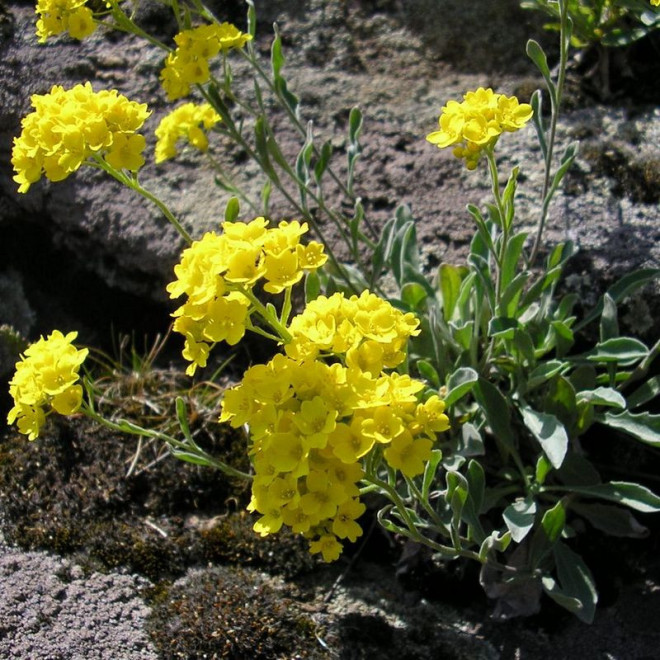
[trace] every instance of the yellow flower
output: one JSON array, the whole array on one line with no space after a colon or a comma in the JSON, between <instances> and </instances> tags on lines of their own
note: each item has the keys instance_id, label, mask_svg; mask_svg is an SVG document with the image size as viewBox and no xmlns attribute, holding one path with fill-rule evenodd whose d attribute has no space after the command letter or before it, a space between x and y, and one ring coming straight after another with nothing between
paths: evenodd
<instances>
[{"instance_id":1,"label":"yellow flower","mask_svg":"<svg viewBox=\"0 0 660 660\"><path fill-rule=\"evenodd\" d=\"M330 534L326 534L310 544L310 552L313 554L321 553L324 561L329 562L335 561L340 555L342 551L342 546L334 535Z\"/></svg>"},{"instance_id":2,"label":"yellow flower","mask_svg":"<svg viewBox=\"0 0 660 660\"><path fill-rule=\"evenodd\" d=\"M21 135L13 140L12 161L16 174L13 179L19 184L19 192L25 193L43 174L52 181L62 181L94 155L104 156L107 162L117 169L137 170L145 162L141 155L146 143L144 137L137 133L150 114L146 105L130 101L115 90L95 92L88 81L83 85L77 85L68 90L56 85L46 95L32 95L31 100L34 110L23 119Z\"/></svg>"},{"instance_id":3,"label":"yellow flower","mask_svg":"<svg viewBox=\"0 0 660 660\"><path fill-rule=\"evenodd\" d=\"M429 134L426 139L440 148L453 147L453 155L464 160L468 169L475 169L483 149L493 146L502 132L512 132L520 129L531 119L533 112L529 104L520 104L517 98L494 93L492 89L479 88L465 94L462 102L450 101L443 107L439 119L439 130Z\"/></svg>"},{"instance_id":4,"label":"yellow flower","mask_svg":"<svg viewBox=\"0 0 660 660\"><path fill-rule=\"evenodd\" d=\"M39 43L45 43L48 37L58 35L66 31L75 39L81 40L93 33L97 27L92 10L85 5L85 0L38 0L35 11L39 17L36 24L36 31Z\"/></svg>"},{"instance_id":5,"label":"yellow flower","mask_svg":"<svg viewBox=\"0 0 660 660\"><path fill-rule=\"evenodd\" d=\"M392 440L391 444L385 449L384 454L385 458L389 465L395 469L399 470L405 475L409 477L413 477L423 473L425 464L431 456L432 441L426 438L414 439L408 431L405 431Z\"/></svg>"},{"instance_id":6,"label":"yellow flower","mask_svg":"<svg viewBox=\"0 0 660 660\"><path fill-rule=\"evenodd\" d=\"M185 140L200 151L205 152L208 148L208 140L204 131L209 130L222 119L208 103L199 105L191 103L186 103L165 116L160 122L155 131L157 139L155 151L156 164L175 157L177 153L176 144L181 140Z\"/></svg>"},{"instance_id":7,"label":"yellow flower","mask_svg":"<svg viewBox=\"0 0 660 660\"><path fill-rule=\"evenodd\" d=\"M651 0L651 4L654 6L660 6L660 0Z\"/></svg>"},{"instance_id":8,"label":"yellow flower","mask_svg":"<svg viewBox=\"0 0 660 660\"><path fill-rule=\"evenodd\" d=\"M215 56L220 52L226 52L233 48L241 48L252 39L251 35L243 33L230 23L205 25L183 31L174 37L177 48L167 56L164 67L160 75L160 79L170 101L185 97L190 93L192 84L205 84L210 78L209 59Z\"/></svg>"},{"instance_id":9,"label":"yellow flower","mask_svg":"<svg viewBox=\"0 0 660 660\"><path fill-rule=\"evenodd\" d=\"M357 499L351 499L339 505L332 524L332 530L335 535L340 538L348 538L350 542L355 542L358 537L362 535L362 529L356 521L366 510L366 506Z\"/></svg>"},{"instance_id":10,"label":"yellow flower","mask_svg":"<svg viewBox=\"0 0 660 660\"><path fill-rule=\"evenodd\" d=\"M87 349L77 350L73 344L77 336L77 332L71 332L66 335L55 329L46 339L42 338L27 348L24 355L16 365L15 373L10 383L9 392L15 402L8 414L8 424L16 422L20 433L26 434L31 441L37 437L48 415L53 411L63 415L71 415L79 409L82 401L82 388L77 382L79 378L79 370L88 353Z\"/></svg>"}]
</instances>

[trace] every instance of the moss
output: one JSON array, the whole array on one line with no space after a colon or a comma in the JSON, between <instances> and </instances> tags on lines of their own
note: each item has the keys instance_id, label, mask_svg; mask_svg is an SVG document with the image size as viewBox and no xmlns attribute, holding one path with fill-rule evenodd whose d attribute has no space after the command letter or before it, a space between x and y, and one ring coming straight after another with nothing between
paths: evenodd
<instances>
[{"instance_id":1,"label":"moss","mask_svg":"<svg viewBox=\"0 0 660 660\"><path fill-rule=\"evenodd\" d=\"M311 619L301 612L296 602L282 596L256 573L239 568L220 567L190 574L186 580L173 585L165 598L163 593L157 594L158 599L152 601L152 613L147 628L156 647L165 658L227 658L231 659L314 658L326 657L315 636L317 627Z\"/></svg>"},{"instance_id":2,"label":"moss","mask_svg":"<svg viewBox=\"0 0 660 660\"><path fill-rule=\"evenodd\" d=\"M57 419L47 426L47 435L32 443L9 428L0 444L0 495L5 516L5 534L8 540L26 549L47 549L63 555L75 553L77 561L90 569L125 567L154 581L181 576L189 566L210 563L239 563L287 576L292 576L311 569L317 562L309 555L305 541L298 536L284 533L263 539L252 530L253 518L245 512L250 490L247 483L228 479L216 470L186 464L169 457L127 478L126 471L135 454L136 445L133 439L109 433L81 419ZM197 436L214 454L246 461L244 439L237 433L222 429L217 438ZM137 467L153 461L153 448L143 448Z\"/></svg>"},{"instance_id":3,"label":"moss","mask_svg":"<svg viewBox=\"0 0 660 660\"><path fill-rule=\"evenodd\" d=\"M288 577L292 577L310 570L318 563L308 552L307 543L301 536L285 531L263 538L257 535L252 529L253 519L248 513L242 511L231 514L220 521L210 529L202 530L200 534L201 558L207 562L220 563L229 563L266 569L270 572Z\"/></svg>"}]
</instances>

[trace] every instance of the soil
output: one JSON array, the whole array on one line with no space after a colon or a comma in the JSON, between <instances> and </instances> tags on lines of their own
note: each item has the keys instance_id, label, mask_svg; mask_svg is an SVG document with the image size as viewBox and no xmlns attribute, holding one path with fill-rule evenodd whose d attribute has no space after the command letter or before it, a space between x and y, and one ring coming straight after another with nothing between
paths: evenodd
<instances>
[{"instance_id":1,"label":"soil","mask_svg":"<svg viewBox=\"0 0 660 660\"><path fill-rule=\"evenodd\" d=\"M34 444L7 428L0 436L0 515L5 541L0 547L0 657L22 659L290 658L589 659L645 660L658 657L660 639L660 521L647 515L648 536L641 540L609 538L592 531L582 551L597 579L601 602L594 623L589 627L544 598L540 614L522 619L498 620L470 564L436 564L431 558L408 547L365 518L366 536L330 567L312 559L299 538L285 534L263 540L252 533L245 488L210 471L164 457L159 448L98 430L81 419L59 420ZM409 0L298 1L258 3L261 51L267 56L273 19L283 32L290 86L300 93L306 117L341 150L348 108L360 102L366 115L358 187L373 226L380 227L400 202L412 206L429 271L443 260L460 260L472 235L464 204L487 198L487 181L423 142L444 102L482 84L525 97L540 81L523 54L525 39L535 37L553 54L553 38L542 31L540 17L521 10L515 0ZM180 245L153 212L92 175L57 186L44 185L29 199L17 198L7 171L0 181L0 252L6 265L0 273L0 323L10 317L26 336L71 322L90 343L106 341L109 326L137 333L164 331L169 313L161 294ZM660 266L658 219L660 156L659 40L653 37L615 55L607 93L585 70L590 60L571 71L560 144L580 138L583 150L551 213L548 241L575 238L583 249L573 268L572 285L588 304L613 278L638 266ZM5 157L30 93L43 91L43 79L65 83L88 75L149 102L161 114L163 98L155 83L138 85L129 70L153 79L160 65L157 56L124 37L100 35L78 46L59 41L44 52L26 44L31 33L32 7L16 1L0 12L0 100L0 153ZM147 167L145 176L198 233L218 222L225 202L193 156L168 173ZM163 394L178 389L176 348L170 340L155 370L123 372L119 396L128 414L145 415L144 400L164 405ZM199 412L196 423L208 447L238 466L244 459L242 437L216 428L213 398ZM628 323L645 339L657 335L658 295L652 291L628 304ZM611 463L658 469L659 457L644 449L624 451L610 438L603 452ZM530 227L540 176L537 164L526 172L528 191L520 198L521 222ZM504 164L536 158L528 139L516 134L501 148ZM139 19L169 37L173 30L155 3L142 3ZM244 9L239 2L215 2L217 13L241 23ZM260 347L240 353L226 376L231 379ZM229 165L238 171L248 166L236 154L229 154ZM300 145L284 132L283 145L294 154ZM23 247L30 242L43 268ZM247 178L258 191L260 183L248 169ZM283 201L274 196L274 210L284 209Z\"/></svg>"}]
</instances>

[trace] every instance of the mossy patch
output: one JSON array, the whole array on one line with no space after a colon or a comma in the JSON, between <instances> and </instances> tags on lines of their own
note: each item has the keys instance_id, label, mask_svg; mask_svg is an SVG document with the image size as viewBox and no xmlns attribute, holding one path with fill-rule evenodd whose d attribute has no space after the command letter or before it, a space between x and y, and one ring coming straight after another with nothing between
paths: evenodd
<instances>
[{"instance_id":1,"label":"mossy patch","mask_svg":"<svg viewBox=\"0 0 660 660\"><path fill-rule=\"evenodd\" d=\"M314 658L329 657L323 651L315 635L317 627L311 618L302 611L296 601L283 597L256 572L234 567L218 567L208 570L193 572L167 590L162 590L152 602L153 608L148 627L152 639L161 654L167 658L227 658L231 659Z\"/></svg>"},{"instance_id":2,"label":"mossy patch","mask_svg":"<svg viewBox=\"0 0 660 660\"><path fill-rule=\"evenodd\" d=\"M309 570L314 564L302 539L289 534L263 540L252 531L253 518L243 512L249 498L249 482L229 479L216 470L183 463L167 456L155 462L150 454L155 448L142 448L137 469L128 477L127 471L134 458L137 446L134 438L111 433L82 419L53 419L43 437L32 443L9 428L0 442L0 505L4 513L6 539L25 549L47 549L63 555L75 554L78 562L91 568L125 567L155 581L180 576L190 566L212 562L240 563L287 575ZM248 468L243 439L232 429L217 425L217 435L203 438L209 452L243 469Z\"/></svg>"}]
</instances>

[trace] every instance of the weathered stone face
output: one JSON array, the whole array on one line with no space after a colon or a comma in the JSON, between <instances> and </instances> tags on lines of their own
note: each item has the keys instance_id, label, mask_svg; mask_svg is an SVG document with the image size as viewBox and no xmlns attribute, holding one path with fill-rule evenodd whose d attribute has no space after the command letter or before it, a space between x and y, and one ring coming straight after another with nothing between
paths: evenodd
<instances>
[{"instance_id":1,"label":"weathered stone face","mask_svg":"<svg viewBox=\"0 0 660 660\"><path fill-rule=\"evenodd\" d=\"M357 166L356 187L373 225L379 228L401 202L411 205L429 272L443 261L460 261L474 230L464 205L484 203L490 193L485 171L467 172L457 160L427 143L423 137L435 128L439 111L446 101L482 84L526 98L539 83L524 54L525 40L535 29L539 38L540 17L520 10L515 0L462 2L443 0L329 2L317 0L257 3L260 33L258 44L267 64L274 19L285 37L285 74L301 100L302 120L312 120L319 143L331 138L340 170L344 169L346 122L350 108L358 104L364 112L363 151ZM0 269L21 270L16 226L32 228L67 255L60 268L92 273L114 290L165 302L165 289L182 242L155 207L99 172L84 169L61 183L38 182L26 195L18 195L9 164L12 138L20 133L20 120L30 109L30 94L47 92L54 83L69 86L89 79L96 88L117 88L124 96L147 103L154 113L147 124L149 159L141 174L142 184L162 198L195 237L219 224L229 195L214 184L214 173L204 158L187 154L157 167L153 161L153 130L169 107L158 81L163 53L123 34L100 31L80 43L62 37L39 46L34 33L33 7L12 2L8 7L11 21L0 44L0 208ZM660 248L657 239L657 171L660 122L657 110L646 105L631 109L591 103L565 113L560 127L558 153L573 139L581 139L583 150L551 208L547 236L551 243L570 237L582 247L582 265L591 280L588 287L637 267L660 264ZM498 150L503 176L513 164L521 167L517 217L522 229L535 231L543 173L531 128L502 138ZM234 146L216 140L216 157L258 201L264 177ZM166 41L176 28L157 3L141 5L139 19ZM294 159L302 142L281 117L274 116L284 154ZM235 58L235 89L248 94L252 85L239 58ZM291 218L294 212L279 194L271 198L271 216ZM240 26L244 14L242 3L233 2L228 10ZM30 230L21 232L21 241L28 240Z\"/></svg>"}]
</instances>

